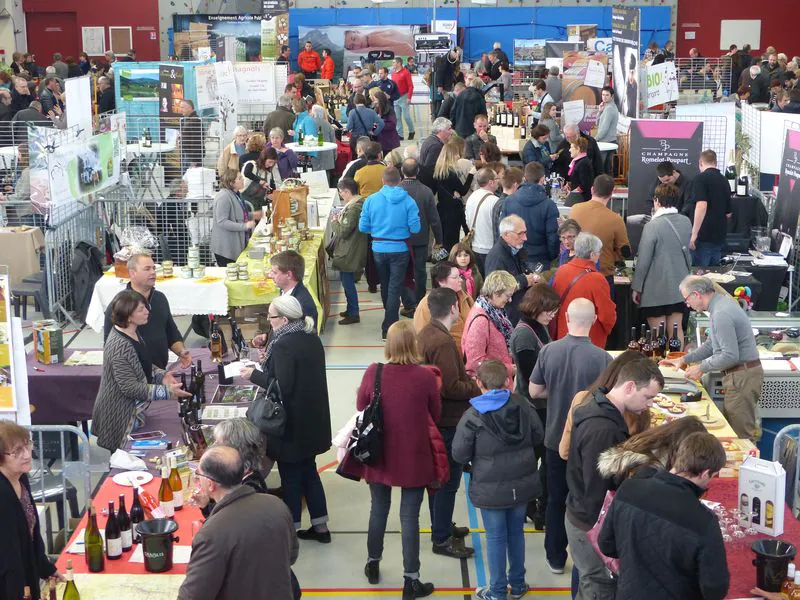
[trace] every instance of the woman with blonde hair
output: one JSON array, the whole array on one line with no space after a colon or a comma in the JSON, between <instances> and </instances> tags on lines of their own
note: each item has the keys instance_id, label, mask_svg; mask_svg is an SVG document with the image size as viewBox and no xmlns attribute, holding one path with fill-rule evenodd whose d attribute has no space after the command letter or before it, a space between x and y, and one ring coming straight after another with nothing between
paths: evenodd
<instances>
[{"instance_id":1,"label":"woman with blonde hair","mask_svg":"<svg viewBox=\"0 0 800 600\"><path fill-rule=\"evenodd\" d=\"M438 198L438 209L442 226L443 236L443 246L448 252L453 245L459 241L461 230L465 235L468 231L465 213L465 203L462 197L467 195L471 187L473 175L469 174L463 183L459 175L457 163L461 157L456 143L450 142L443 147L434 167L433 178Z\"/></svg>"},{"instance_id":2,"label":"woman with blonde hair","mask_svg":"<svg viewBox=\"0 0 800 600\"><path fill-rule=\"evenodd\" d=\"M507 271L499 270L489 274L484 282L481 292L466 321L462 338L462 348L465 352L467 373L474 375L479 365L488 360L498 360L506 366L508 375L506 389L512 389L514 374L516 369L509 350L510 339L513 331L513 326L504 309L519 286L516 278Z\"/></svg>"},{"instance_id":3,"label":"woman with blonde hair","mask_svg":"<svg viewBox=\"0 0 800 600\"><path fill-rule=\"evenodd\" d=\"M239 158L246 153L248 137L248 132L246 128L240 125L235 128L232 142L225 146L217 162L217 175L221 177L225 170L239 170Z\"/></svg>"},{"instance_id":4,"label":"woman with blonde hair","mask_svg":"<svg viewBox=\"0 0 800 600\"><path fill-rule=\"evenodd\" d=\"M284 492L283 499L290 511L300 539L331 543L331 534L327 527L328 515L325 492L317 470L315 458L330 449L332 436L324 348L315 330L313 318L304 315L299 301L291 295L282 295L272 300L268 309L268 316L273 332L265 351L265 357L260 371L249 368L242 369L241 376L266 389L275 381L278 385L286 416L284 435L270 437L267 441L267 456L277 462ZM311 528L300 531L304 497L311 519Z\"/></svg>"},{"instance_id":5,"label":"woman with blonde hair","mask_svg":"<svg viewBox=\"0 0 800 600\"><path fill-rule=\"evenodd\" d=\"M419 528L419 513L425 490L436 480L435 461L430 439L429 426L439 420L441 413L441 399L435 374L429 367L423 366L415 329L411 321L397 321L389 327L384 353L387 363L374 363L367 368L357 394L357 410L364 410L373 400L376 390L380 389L383 425L383 454L369 465L355 465L352 460L346 459L343 466L344 472L363 478L370 486L371 503L367 542L368 560L363 570L370 584L377 585L380 580L379 562L382 558L385 532L391 503L392 487L401 487L400 515L404 582L403 598L415 598L427 596L433 592L433 584L421 582L419 578L420 563L419 554L420 537Z\"/></svg>"},{"instance_id":6,"label":"woman with blonde hair","mask_svg":"<svg viewBox=\"0 0 800 600\"><path fill-rule=\"evenodd\" d=\"M237 170L241 171L246 163L249 161L255 161L264 149L266 145L266 138L264 134L259 132L252 133L248 136L245 148L245 152L239 156L239 165Z\"/></svg>"}]
</instances>

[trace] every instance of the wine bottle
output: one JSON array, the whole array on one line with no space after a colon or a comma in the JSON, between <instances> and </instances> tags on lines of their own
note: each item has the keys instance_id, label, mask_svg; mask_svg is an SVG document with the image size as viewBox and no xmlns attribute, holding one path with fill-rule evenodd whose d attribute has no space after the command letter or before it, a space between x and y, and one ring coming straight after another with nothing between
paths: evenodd
<instances>
[{"instance_id":1,"label":"wine bottle","mask_svg":"<svg viewBox=\"0 0 800 600\"><path fill-rule=\"evenodd\" d=\"M742 175L737 178L736 183L736 195L740 197L745 197L749 195L749 181L747 175Z\"/></svg>"},{"instance_id":2,"label":"wine bottle","mask_svg":"<svg viewBox=\"0 0 800 600\"><path fill-rule=\"evenodd\" d=\"M186 391L193 393L195 388L196 372L196 368L194 364L192 364L191 367L189 379L189 387Z\"/></svg>"},{"instance_id":3,"label":"wine bottle","mask_svg":"<svg viewBox=\"0 0 800 600\"><path fill-rule=\"evenodd\" d=\"M199 424L195 423L189 426L188 430L188 434L191 444L192 451L193 451L195 460L199 460L204 452L207 448L207 444L205 437Z\"/></svg>"},{"instance_id":4,"label":"wine bottle","mask_svg":"<svg viewBox=\"0 0 800 600\"><path fill-rule=\"evenodd\" d=\"M304 143L304 133L302 129L301 128L298 132L298 142L301 147Z\"/></svg>"},{"instance_id":5,"label":"wine bottle","mask_svg":"<svg viewBox=\"0 0 800 600\"><path fill-rule=\"evenodd\" d=\"M103 571L105 566L105 559L104 555L103 542L97 523L96 511L90 504L89 511L89 519L84 538L84 548L87 565L89 571L95 573Z\"/></svg>"},{"instance_id":6,"label":"wine bottle","mask_svg":"<svg viewBox=\"0 0 800 600\"><path fill-rule=\"evenodd\" d=\"M162 465L161 475L162 479L159 491L159 506L163 511L166 518L174 518L174 496L169 481L170 471L168 465Z\"/></svg>"},{"instance_id":7,"label":"wine bottle","mask_svg":"<svg viewBox=\"0 0 800 600\"><path fill-rule=\"evenodd\" d=\"M525 115L521 116L520 137L522 139L526 139L527 135L527 121Z\"/></svg>"},{"instance_id":8,"label":"wine bottle","mask_svg":"<svg viewBox=\"0 0 800 600\"><path fill-rule=\"evenodd\" d=\"M133 542L132 537L131 520L126 509L125 502L125 494L119 494L119 507L117 515L117 520L121 535L123 553L130 550Z\"/></svg>"},{"instance_id":9,"label":"wine bottle","mask_svg":"<svg viewBox=\"0 0 800 600\"><path fill-rule=\"evenodd\" d=\"M182 510L183 506L183 487L181 478L177 468L177 461L176 457L172 456L169 459L170 472L169 475L169 485L173 493L174 510Z\"/></svg>"},{"instance_id":10,"label":"wine bottle","mask_svg":"<svg viewBox=\"0 0 800 600\"><path fill-rule=\"evenodd\" d=\"M206 400L205 389L205 381L206 377L203 371L202 364L202 360L198 358L196 366L196 372L194 382L195 389L197 390L199 399L204 404Z\"/></svg>"},{"instance_id":11,"label":"wine bottle","mask_svg":"<svg viewBox=\"0 0 800 600\"><path fill-rule=\"evenodd\" d=\"M640 348L637 338L637 331L635 326L631 328L631 337L627 349L632 351L639 352Z\"/></svg>"},{"instance_id":12,"label":"wine bottle","mask_svg":"<svg viewBox=\"0 0 800 600\"><path fill-rule=\"evenodd\" d=\"M211 358L213 363L221 363L223 358L222 355L222 349L221 336L216 321L212 320L211 326L210 343Z\"/></svg>"},{"instance_id":13,"label":"wine bottle","mask_svg":"<svg viewBox=\"0 0 800 600\"><path fill-rule=\"evenodd\" d=\"M667 347L666 326L663 320L659 325L658 336L658 354L657 358L661 359L665 357L667 352Z\"/></svg>"},{"instance_id":14,"label":"wine bottle","mask_svg":"<svg viewBox=\"0 0 800 600\"><path fill-rule=\"evenodd\" d=\"M180 373L181 390L186 391L187 391L187 388L186 377L185 373Z\"/></svg>"},{"instance_id":15,"label":"wine bottle","mask_svg":"<svg viewBox=\"0 0 800 600\"><path fill-rule=\"evenodd\" d=\"M519 113L515 112L514 111L513 118L513 127L515 128L519 128L520 124L520 117Z\"/></svg>"},{"instance_id":16,"label":"wine bottle","mask_svg":"<svg viewBox=\"0 0 800 600\"><path fill-rule=\"evenodd\" d=\"M113 500L109 502L109 509L105 532L106 555L109 560L116 560L122 557L122 545L121 532L114 509L114 504Z\"/></svg>"},{"instance_id":17,"label":"wine bottle","mask_svg":"<svg viewBox=\"0 0 800 600\"><path fill-rule=\"evenodd\" d=\"M669 341L668 346L669 352L680 352L682 345L681 341L678 336L678 324L674 322L672 335Z\"/></svg>"},{"instance_id":18,"label":"wine bottle","mask_svg":"<svg viewBox=\"0 0 800 600\"><path fill-rule=\"evenodd\" d=\"M652 351L649 332L646 325L642 325L641 331L642 335L640 339L640 346L642 354L649 357L651 355Z\"/></svg>"},{"instance_id":19,"label":"wine bottle","mask_svg":"<svg viewBox=\"0 0 800 600\"><path fill-rule=\"evenodd\" d=\"M736 183L737 177L736 170L734 165L729 165L726 170L725 175L729 185L730 189L730 193L733 194L736 192Z\"/></svg>"},{"instance_id":20,"label":"wine bottle","mask_svg":"<svg viewBox=\"0 0 800 600\"><path fill-rule=\"evenodd\" d=\"M137 525L145 520L145 516L143 508L140 501L138 488L134 488L132 505L130 513L130 517L133 534L133 543L141 543L141 537L136 529Z\"/></svg>"},{"instance_id":21,"label":"wine bottle","mask_svg":"<svg viewBox=\"0 0 800 600\"><path fill-rule=\"evenodd\" d=\"M754 497L752 503L752 521L753 525L761 525L761 501L759 497Z\"/></svg>"},{"instance_id":22,"label":"wine bottle","mask_svg":"<svg viewBox=\"0 0 800 600\"><path fill-rule=\"evenodd\" d=\"M319 146L323 146L324 142L322 128L320 127L317 138L317 145Z\"/></svg>"},{"instance_id":23,"label":"wine bottle","mask_svg":"<svg viewBox=\"0 0 800 600\"><path fill-rule=\"evenodd\" d=\"M656 327L651 327L651 351L649 355L651 359L658 359L658 332Z\"/></svg>"},{"instance_id":24,"label":"wine bottle","mask_svg":"<svg viewBox=\"0 0 800 600\"><path fill-rule=\"evenodd\" d=\"M54 579L50 579L49 582L49 600L57 600L56 585L56 583Z\"/></svg>"},{"instance_id":25,"label":"wine bottle","mask_svg":"<svg viewBox=\"0 0 800 600\"><path fill-rule=\"evenodd\" d=\"M68 559L66 564L66 568L64 573L65 585L64 594L63 592L62 600L80 600L80 595L74 582L74 576L72 560Z\"/></svg>"}]
</instances>

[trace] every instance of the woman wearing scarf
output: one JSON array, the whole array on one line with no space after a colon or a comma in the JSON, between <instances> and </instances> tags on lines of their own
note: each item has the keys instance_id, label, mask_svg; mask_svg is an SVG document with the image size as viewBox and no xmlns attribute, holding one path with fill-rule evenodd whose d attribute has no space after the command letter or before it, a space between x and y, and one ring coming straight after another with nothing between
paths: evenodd
<instances>
[{"instance_id":1,"label":"woman wearing scarf","mask_svg":"<svg viewBox=\"0 0 800 600\"><path fill-rule=\"evenodd\" d=\"M285 136L284 130L276 126L269 131L269 141L266 147L274 148L278 155L278 166L281 178L283 179L295 177L298 163L298 158L294 151L284 146Z\"/></svg>"},{"instance_id":2,"label":"woman wearing scarf","mask_svg":"<svg viewBox=\"0 0 800 600\"><path fill-rule=\"evenodd\" d=\"M241 370L241 376L266 389L273 380L277 380L286 414L285 430L282 436L270 436L267 443L267 456L277 462L283 488L283 498L292 515L300 539L330 543L331 535L327 526L328 516L325 492L317 470L315 458L330 449L332 437L324 350L310 317L303 317L302 307L297 299L289 295L282 295L271 301L268 311L272 332L260 371L249 368ZM304 497L311 519L311 528L299 532ZM267 335L261 334L252 341L255 346L263 346Z\"/></svg>"},{"instance_id":3,"label":"woman wearing scarf","mask_svg":"<svg viewBox=\"0 0 800 600\"><path fill-rule=\"evenodd\" d=\"M216 259L218 266L223 266L236 261L246 246L248 233L254 228L255 222L251 217L245 204L241 199L240 194L244 186L244 177L237 171L227 170L220 178L219 184L221 188L214 198L213 213L213 222L210 247Z\"/></svg>"},{"instance_id":4,"label":"woman wearing scarf","mask_svg":"<svg viewBox=\"0 0 800 600\"><path fill-rule=\"evenodd\" d=\"M467 318L462 339L462 345L466 358L466 368L469 375L474 375L481 364L488 360L498 360L506 366L508 377L505 388L512 389L515 367L509 351L509 345L513 327L505 311L505 306L511 299L518 286L516 278L505 270L491 272L484 282L481 293Z\"/></svg>"},{"instance_id":5,"label":"woman wearing scarf","mask_svg":"<svg viewBox=\"0 0 800 600\"><path fill-rule=\"evenodd\" d=\"M593 169L591 160L587 156L588 142L585 138L579 137L570 144L570 154L572 158L568 171L568 184L571 195L575 199L568 199L566 203L569 207L573 204L591 199L592 194L591 189L595 174ZM576 197L580 194L580 198Z\"/></svg>"},{"instance_id":6,"label":"woman wearing scarf","mask_svg":"<svg viewBox=\"0 0 800 600\"><path fill-rule=\"evenodd\" d=\"M234 132L233 140L223 150L217 162L217 173L220 177L228 169L237 171L240 169L239 165L240 159L247 151L247 142L249 134L246 128L242 126L237 126Z\"/></svg>"}]
</instances>

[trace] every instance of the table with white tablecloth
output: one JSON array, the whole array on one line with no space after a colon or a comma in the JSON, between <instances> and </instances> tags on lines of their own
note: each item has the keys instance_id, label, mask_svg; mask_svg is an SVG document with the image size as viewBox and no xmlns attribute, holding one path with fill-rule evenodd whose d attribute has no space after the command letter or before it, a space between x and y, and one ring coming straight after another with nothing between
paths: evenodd
<instances>
[{"instance_id":1,"label":"table with white tablecloth","mask_svg":"<svg viewBox=\"0 0 800 600\"><path fill-rule=\"evenodd\" d=\"M225 269L221 267L206 267L206 277L199 279L184 279L180 277L163 278L159 276L155 288L166 295L173 316L186 315L226 315L228 311L228 290L225 284ZM99 332L103 330L105 310L117 293L125 288L129 280L116 277L112 266L95 285L85 322L94 330Z\"/></svg>"}]
</instances>

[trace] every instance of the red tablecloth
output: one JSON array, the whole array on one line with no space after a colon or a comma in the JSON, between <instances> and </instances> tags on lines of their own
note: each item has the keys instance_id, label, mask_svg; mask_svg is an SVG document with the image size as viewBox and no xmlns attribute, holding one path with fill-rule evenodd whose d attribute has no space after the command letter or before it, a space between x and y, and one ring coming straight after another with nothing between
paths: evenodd
<instances>
[{"instance_id":1,"label":"red tablecloth","mask_svg":"<svg viewBox=\"0 0 800 600\"><path fill-rule=\"evenodd\" d=\"M770 537L759 534L757 537L749 536L741 541L737 541L726 544L727 560L731 578L729 592L727 598L731 599L752 597L750 590L755 586L756 578L756 568L752 563L754 555L750 548L751 544L757 539ZM738 489L738 479L714 479L711 484L705 499L722 503L729 510L737 507ZM778 538L800 546L800 523L791 513L787 507L784 519L784 534Z\"/></svg>"},{"instance_id":2,"label":"red tablecloth","mask_svg":"<svg viewBox=\"0 0 800 600\"><path fill-rule=\"evenodd\" d=\"M132 487L116 485L110 477L104 481L94 498L93 503L98 515L98 528L104 529L107 518L100 513L102 509L107 508L109 500L114 500L116 507L120 493L125 493L126 505L129 511L133 497ZM176 534L180 539L177 545L191 546L192 528L192 522L203 518L198 508L184 504L183 509L175 512L175 521L180 526ZM131 563L129 560L137 545L135 543L131 551L123 553L122 559L116 560L106 560L104 573L113 574L148 574L144 567L144 563ZM58 559L57 567L60 572L64 572L67 560L72 558L74 573L89 573L85 559L82 555L68 554L64 551ZM161 481L160 477L156 477L143 487L157 499ZM67 546L71 545L88 523L85 514ZM186 564L175 564L168 574L186 574Z\"/></svg>"}]
</instances>

